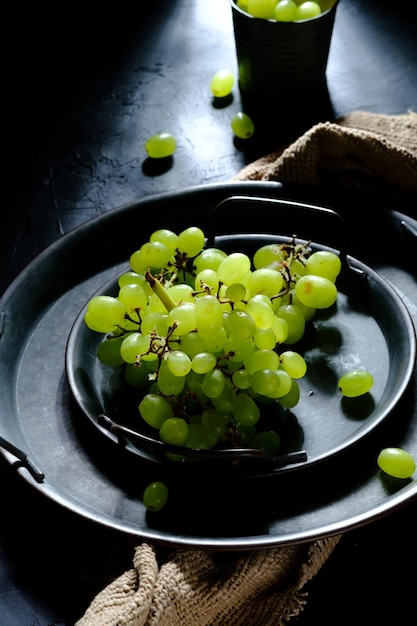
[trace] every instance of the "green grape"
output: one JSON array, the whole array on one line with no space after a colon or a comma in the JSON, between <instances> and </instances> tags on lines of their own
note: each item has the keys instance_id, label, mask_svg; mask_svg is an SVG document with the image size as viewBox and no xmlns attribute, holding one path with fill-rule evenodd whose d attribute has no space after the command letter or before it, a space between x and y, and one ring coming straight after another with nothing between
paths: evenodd
<instances>
[{"instance_id":1,"label":"green grape","mask_svg":"<svg viewBox=\"0 0 417 626\"><path fill-rule=\"evenodd\" d=\"M307 260L305 265L306 273L324 277L334 282L341 271L341 261L338 255L330 251L321 250L313 253Z\"/></svg>"},{"instance_id":2,"label":"green grape","mask_svg":"<svg viewBox=\"0 0 417 626\"><path fill-rule=\"evenodd\" d=\"M236 397L236 403L233 410L233 414L237 422L243 426L252 426L256 425L260 417L260 411L255 401L248 395L244 392L239 392Z\"/></svg>"},{"instance_id":3,"label":"green grape","mask_svg":"<svg viewBox=\"0 0 417 626\"><path fill-rule=\"evenodd\" d=\"M316 309L305 305L299 300L294 291L291 291L291 303L299 309L302 313L306 322L310 320L314 317L316 313ZM283 298L283 302L286 302L285 298Z\"/></svg>"},{"instance_id":4,"label":"green grape","mask_svg":"<svg viewBox=\"0 0 417 626\"><path fill-rule=\"evenodd\" d=\"M170 370L165 360L162 360L159 368L158 375L158 386L161 393L166 396L175 396L181 393L185 386L186 376L178 376L173 374Z\"/></svg>"},{"instance_id":5,"label":"green grape","mask_svg":"<svg viewBox=\"0 0 417 626\"><path fill-rule=\"evenodd\" d=\"M236 5L242 10L247 12L247 10L248 0L236 0Z\"/></svg>"},{"instance_id":6,"label":"green grape","mask_svg":"<svg viewBox=\"0 0 417 626\"><path fill-rule=\"evenodd\" d=\"M200 271L197 275L195 279L195 290L199 291L203 289L207 286L209 287L212 294L216 294L218 290L219 286L219 282L217 274L215 270L207 268Z\"/></svg>"},{"instance_id":7,"label":"green grape","mask_svg":"<svg viewBox=\"0 0 417 626\"><path fill-rule=\"evenodd\" d=\"M293 344L300 340L303 336L305 331L305 319L300 309L296 306L292 304L284 304L277 309L276 315L286 321L288 328L288 333L287 337L283 343L288 344Z\"/></svg>"},{"instance_id":8,"label":"green grape","mask_svg":"<svg viewBox=\"0 0 417 626\"><path fill-rule=\"evenodd\" d=\"M211 435L218 439L224 437L226 429L227 423L227 418L226 414L221 412L216 409L207 409L202 412L201 417L201 422L209 433Z\"/></svg>"},{"instance_id":9,"label":"green grape","mask_svg":"<svg viewBox=\"0 0 417 626\"><path fill-rule=\"evenodd\" d=\"M120 351L121 344L124 338L122 335L118 337L111 337L107 338L102 342L99 345L97 349L97 356L100 362L106 365L111 366L118 366L123 364L125 362L121 356Z\"/></svg>"},{"instance_id":10,"label":"green grape","mask_svg":"<svg viewBox=\"0 0 417 626\"><path fill-rule=\"evenodd\" d=\"M245 369L251 374L258 370L264 369L277 370L279 369L279 357L277 353L273 350L256 350L247 356L244 362Z\"/></svg>"},{"instance_id":11,"label":"green grape","mask_svg":"<svg viewBox=\"0 0 417 626\"><path fill-rule=\"evenodd\" d=\"M295 20L299 21L313 18L321 14L321 9L319 4L315 2L309 0L304 2L297 7L297 12Z\"/></svg>"},{"instance_id":12,"label":"green grape","mask_svg":"<svg viewBox=\"0 0 417 626\"><path fill-rule=\"evenodd\" d=\"M146 308L148 303L148 296L143 287L139 284L135 284L131 283L125 285L120 288L118 295L118 299L125 305L128 315L131 316L135 312Z\"/></svg>"},{"instance_id":13,"label":"green grape","mask_svg":"<svg viewBox=\"0 0 417 626\"><path fill-rule=\"evenodd\" d=\"M164 305L161 300L156 293L152 293L148 298L148 303L147 314L152 313L162 313L166 314L167 313L167 309Z\"/></svg>"},{"instance_id":14,"label":"green grape","mask_svg":"<svg viewBox=\"0 0 417 626\"><path fill-rule=\"evenodd\" d=\"M251 273L249 280L249 290L252 295L259 294L263 294L269 297L277 295L282 289L284 281L281 273L271 268L266 267L257 269Z\"/></svg>"},{"instance_id":15,"label":"green grape","mask_svg":"<svg viewBox=\"0 0 417 626\"><path fill-rule=\"evenodd\" d=\"M271 328L275 335L276 343L283 343L287 340L289 331L288 329L288 325L287 321L283 318L279 317L275 315Z\"/></svg>"},{"instance_id":16,"label":"green grape","mask_svg":"<svg viewBox=\"0 0 417 626\"><path fill-rule=\"evenodd\" d=\"M357 397L369 392L373 385L373 376L369 371L361 369L358 369L347 372L338 379L338 389L343 396L350 397Z\"/></svg>"},{"instance_id":17,"label":"green grape","mask_svg":"<svg viewBox=\"0 0 417 626\"><path fill-rule=\"evenodd\" d=\"M252 377L250 373L246 369L242 368L235 371L232 375L232 382L236 388L241 389L249 389L252 384Z\"/></svg>"},{"instance_id":18,"label":"green grape","mask_svg":"<svg viewBox=\"0 0 417 626\"><path fill-rule=\"evenodd\" d=\"M229 328L231 333L238 339L245 339L253 337L256 330L256 325L255 321L251 315L245 311L235 309L228 315L227 322Z\"/></svg>"},{"instance_id":19,"label":"green grape","mask_svg":"<svg viewBox=\"0 0 417 626\"><path fill-rule=\"evenodd\" d=\"M177 143L175 138L171 133L162 132L154 135L147 139L145 145L145 149L149 157L157 159L172 156L175 151Z\"/></svg>"},{"instance_id":20,"label":"green grape","mask_svg":"<svg viewBox=\"0 0 417 626\"><path fill-rule=\"evenodd\" d=\"M290 272L291 276L297 279L302 276L304 276L306 272L304 263L299 259L298 258L294 258L290 263L289 268L290 266Z\"/></svg>"},{"instance_id":21,"label":"green grape","mask_svg":"<svg viewBox=\"0 0 417 626\"><path fill-rule=\"evenodd\" d=\"M144 275L149 267L145 262L142 257L140 248L132 253L129 259L129 263L132 270L136 273L140 275Z\"/></svg>"},{"instance_id":22,"label":"green grape","mask_svg":"<svg viewBox=\"0 0 417 626\"><path fill-rule=\"evenodd\" d=\"M150 294L149 286L144 275L133 271L127 271L119 276L118 280L118 284L119 288L120 288L128 284L138 284L142 286L146 293Z\"/></svg>"},{"instance_id":23,"label":"green grape","mask_svg":"<svg viewBox=\"0 0 417 626\"><path fill-rule=\"evenodd\" d=\"M281 439L277 432L273 431L261 431L254 436L250 441L250 445L255 448L263 450L272 456L276 455L280 447L281 443Z\"/></svg>"},{"instance_id":24,"label":"green grape","mask_svg":"<svg viewBox=\"0 0 417 626\"><path fill-rule=\"evenodd\" d=\"M185 229L179 233L178 238L178 249L183 253L192 258L199 254L202 250L204 246L205 239L203 231L200 228L192 226Z\"/></svg>"},{"instance_id":25,"label":"green grape","mask_svg":"<svg viewBox=\"0 0 417 626\"><path fill-rule=\"evenodd\" d=\"M278 370L260 369L253 372L252 377L252 389L258 394L266 396L270 396L274 394L277 390L280 385L280 379Z\"/></svg>"},{"instance_id":26,"label":"green grape","mask_svg":"<svg viewBox=\"0 0 417 626\"><path fill-rule=\"evenodd\" d=\"M228 378L224 377L224 383L220 393L219 393L213 397L211 395L210 400L213 408L226 415L230 414L235 406L236 402L236 391L232 384ZM213 370L213 372L217 372L221 370Z\"/></svg>"},{"instance_id":27,"label":"green grape","mask_svg":"<svg viewBox=\"0 0 417 626\"><path fill-rule=\"evenodd\" d=\"M238 138L243 139L249 139L254 133L255 129L254 124L250 116L242 112L239 112L233 116L231 122L231 127L234 133Z\"/></svg>"},{"instance_id":28,"label":"green grape","mask_svg":"<svg viewBox=\"0 0 417 626\"><path fill-rule=\"evenodd\" d=\"M231 334L226 340L224 347L224 352L228 355L229 361L234 362L240 363L244 361L247 356L252 353L255 348L255 344L252 338L238 338Z\"/></svg>"},{"instance_id":29,"label":"green grape","mask_svg":"<svg viewBox=\"0 0 417 626\"><path fill-rule=\"evenodd\" d=\"M225 384L225 378L223 373L218 369L212 369L204 375L202 382L202 389L205 394L208 398L214 398L220 395L224 388Z\"/></svg>"},{"instance_id":30,"label":"green grape","mask_svg":"<svg viewBox=\"0 0 417 626\"><path fill-rule=\"evenodd\" d=\"M253 339L255 344L257 348L262 349L271 349L275 348L277 342L276 335L272 327L264 329L258 327L254 334Z\"/></svg>"},{"instance_id":31,"label":"green grape","mask_svg":"<svg viewBox=\"0 0 417 626\"><path fill-rule=\"evenodd\" d=\"M194 371L199 374L205 374L215 368L217 362L216 358L212 353L208 352L198 352L192 359L191 366Z\"/></svg>"},{"instance_id":32,"label":"green grape","mask_svg":"<svg viewBox=\"0 0 417 626\"><path fill-rule=\"evenodd\" d=\"M189 434L189 426L184 418L172 417L167 419L163 422L159 431L160 438L164 443L178 445L183 445L187 439Z\"/></svg>"},{"instance_id":33,"label":"green grape","mask_svg":"<svg viewBox=\"0 0 417 626\"><path fill-rule=\"evenodd\" d=\"M223 327L223 313L221 305L217 297L213 295L205 295L196 299L194 307L194 313L196 325L199 332L204 335L209 334L217 334Z\"/></svg>"},{"instance_id":34,"label":"green grape","mask_svg":"<svg viewBox=\"0 0 417 626\"><path fill-rule=\"evenodd\" d=\"M303 377L306 373L307 369L307 365L305 360L303 356L298 353L294 351L284 351L280 356L280 367L285 371L293 378L298 379Z\"/></svg>"},{"instance_id":35,"label":"green grape","mask_svg":"<svg viewBox=\"0 0 417 626\"><path fill-rule=\"evenodd\" d=\"M300 397L300 388L298 382L292 378L291 382L291 386L288 392L284 395L278 398L279 403L285 408L289 409L293 408L298 404Z\"/></svg>"},{"instance_id":36,"label":"green grape","mask_svg":"<svg viewBox=\"0 0 417 626\"><path fill-rule=\"evenodd\" d=\"M195 259L194 263L196 268L197 273L205 269L210 269L216 271L221 262L227 255L223 250L216 248L204 248L201 252Z\"/></svg>"},{"instance_id":37,"label":"green grape","mask_svg":"<svg viewBox=\"0 0 417 626\"><path fill-rule=\"evenodd\" d=\"M279 380L279 383L276 388L269 396L270 397L276 399L280 399L286 396L290 391L292 387L293 380L289 374L283 369L279 369L277 372L277 376Z\"/></svg>"},{"instance_id":38,"label":"green grape","mask_svg":"<svg viewBox=\"0 0 417 626\"><path fill-rule=\"evenodd\" d=\"M140 249L140 253L142 260L148 268L164 268L168 263L171 257L171 252L168 247L164 244L158 241L148 241L142 245Z\"/></svg>"},{"instance_id":39,"label":"green grape","mask_svg":"<svg viewBox=\"0 0 417 626\"><path fill-rule=\"evenodd\" d=\"M273 326L275 314L270 304L268 304L255 296L248 301L245 310L254 320L257 328L267 329Z\"/></svg>"},{"instance_id":40,"label":"green grape","mask_svg":"<svg viewBox=\"0 0 417 626\"><path fill-rule=\"evenodd\" d=\"M241 283L231 283L231 284L227 286L225 294L226 298L227 298L233 302L238 302L244 299L246 295L246 286Z\"/></svg>"},{"instance_id":41,"label":"green grape","mask_svg":"<svg viewBox=\"0 0 417 626\"><path fill-rule=\"evenodd\" d=\"M136 388L142 388L149 383L149 376L153 370L149 366L153 364L149 362L140 362L142 363L138 366L134 364L126 364L124 372L124 379L129 386Z\"/></svg>"},{"instance_id":42,"label":"green grape","mask_svg":"<svg viewBox=\"0 0 417 626\"><path fill-rule=\"evenodd\" d=\"M84 317L85 323L91 330L102 333L107 333L111 332L118 326L123 326L126 310L126 306L116 298L111 296L101 295L91 298L87 306L87 310Z\"/></svg>"},{"instance_id":43,"label":"green grape","mask_svg":"<svg viewBox=\"0 0 417 626\"><path fill-rule=\"evenodd\" d=\"M149 334L155 332L162 337L166 336L168 329L168 314L165 312L148 312L143 318L141 324L141 332L144 334Z\"/></svg>"},{"instance_id":44,"label":"green grape","mask_svg":"<svg viewBox=\"0 0 417 626\"><path fill-rule=\"evenodd\" d=\"M144 491L142 500L144 505L149 511L156 512L162 509L166 505L168 498L168 489L164 482L156 481L148 485Z\"/></svg>"},{"instance_id":45,"label":"green grape","mask_svg":"<svg viewBox=\"0 0 417 626\"><path fill-rule=\"evenodd\" d=\"M234 75L231 71L226 69L222 69L217 72L212 78L210 84L210 88L213 95L220 98L228 96L232 91L234 84L235 80Z\"/></svg>"},{"instance_id":46,"label":"green grape","mask_svg":"<svg viewBox=\"0 0 417 626\"><path fill-rule=\"evenodd\" d=\"M275 243L273 244L267 244L257 249L253 256L253 264L256 270L261 268L273 265L279 267L285 259L285 254L280 245Z\"/></svg>"},{"instance_id":47,"label":"green grape","mask_svg":"<svg viewBox=\"0 0 417 626\"><path fill-rule=\"evenodd\" d=\"M191 303L185 302L179 304L168 313L168 326L171 327L175 324L176 325L175 334L181 336L192 331L196 328L196 323L194 311L195 305Z\"/></svg>"},{"instance_id":48,"label":"green grape","mask_svg":"<svg viewBox=\"0 0 417 626\"><path fill-rule=\"evenodd\" d=\"M387 474L396 478L404 479L409 478L413 475L416 469L416 463L412 455L405 450L397 447L389 447L382 450L381 451L378 456L377 461L378 466Z\"/></svg>"},{"instance_id":49,"label":"green grape","mask_svg":"<svg viewBox=\"0 0 417 626\"><path fill-rule=\"evenodd\" d=\"M144 421L150 426L159 430L165 420L173 417L174 413L173 408L169 401L160 395L154 393L150 393L145 395L139 404L139 412Z\"/></svg>"},{"instance_id":50,"label":"green grape","mask_svg":"<svg viewBox=\"0 0 417 626\"><path fill-rule=\"evenodd\" d=\"M196 332L192 331L181 335L179 344L181 349L188 354L191 359L193 359L195 355L205 351L205 345L204 341L201 336Z\"/></svg>"},{"instance_id":51,"label":"green grape","mask_svg":"<svg viewBox=\"0 0 417 626\"><path fill-rule=\"evenodd\" d=\"M150 242L157 241L164 244L170 251L172 255L176 252L178 245L178 235L174 232L168 229L164 228L154 231L149 238Z\"/></svg>"},{"instance_id":52,"label":"green grape","mask_svg":"<svg viewBox=\"0 0 417 626\"><path fill-rule=\"evenodd\" d=\"M202 382L204 378L204 375L198 374L192 370L191 370L186 377L186 385L187 391L189 391L203 403L207 401L207 397L204 392L202 388Z\"/></svg>"},{"instance_id":53,"label":"green grape","mask_svg":"<svg viewBox=\"0 0 417 626\"><path fill-rule=\"evenodd\" d=\"M251 15L258 18L267 19L274 19L274 12L277 0L247 0L247 12Z\"/></svg>"},{"instance_id":54,"label":"green grape","mask_svg":"<svg viewBox=\"0 0 417 626\"><path fill-rule=\"evenodd\" d=\"M220 282L229 285L233 283L237 283L242 281L250 270L251 266L251 261L248 255L240 252L234 252L225 257L218 267L217 272L218 278Z\"/></svg>"},{"instance_id":55,"label":"green grape","mask_svg":"<svg viewBox=\"0 0 417 626\"><path fill-rule=\"evenodd\" d=\"M194 303L195 299L193 286L183 283L176 283L166 288L167 292L174 302L179 303L189 302L190 303Z\"/></svg>"},{"instance_id":56,"label":"green grape","mask_svg":"<svg viewBox=\"0 0 417 626\"><path fill-rule=\"evenodd\" d=\"M291 22L296 20L297 14L297 4L292 0L280 0L276 5L274 13L275 20L285 22Z\"/></svg>"},{"instance_id":57,"label":"green grape","mask_svg":"<svg viewBox=\"0 0 417 626\"><path fill-rule=\"evenodd\" d=\"M149 334L143 334L139 332L134 332L125 336L120 346L120 355L125 362L132 364L138 361L139 357L144 354L150 349L151 337Z\"/></svg>"},{"instance_id":58,"label":"green grape","mask_svg":"<svg viewBox=\"0 0 417 626\"><path fill-rule=\"evenodd\" d=\"M189 448L194 449L209 449L213 447L217 442L216 438L208 432L208 431L202 423L194 422L189 424L189 433L184 445Z\"/></svg>"},{"instance_id":59,"label":"green grape","mask_svg":"<svg viewBox=\"0 0 417 626\"><path fill-rule=\"evenodd\" d=\"M190 372L192 363L190 357L184 352L180 350L172 350L168 355L166 361L168 368L173 375L178 376L186 376Z\"/></svg>"},{"instance_id":60,"label":"green grape","mask_svg":"<svg viewBox=\"0 0 417 626\"><path fill-rule=\"evenodd\" d=\"M217 355L223 351L227 339L227 335L224 327L222 325L217 332L208 332L206 333L199 330L199 333L204 343L204 351L213 353Z\"/></svg>"}]
</instances>

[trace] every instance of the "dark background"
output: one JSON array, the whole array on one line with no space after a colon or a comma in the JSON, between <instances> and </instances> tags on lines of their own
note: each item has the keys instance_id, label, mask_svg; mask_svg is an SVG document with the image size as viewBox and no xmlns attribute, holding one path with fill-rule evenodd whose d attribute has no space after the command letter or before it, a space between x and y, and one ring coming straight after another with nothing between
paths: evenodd
<instances>
[{"instance_id":1,"label":"dark background","mask_svg":"<svg viewBox=\"0 0 417 626\"><path fill-rule=\"evenodd\" d=\"M208 87L211 76L221 67L236 69L231 13L227 0L156 0L133 8L122 4L96 12L60 6L56 10L8 8L4 11L2 42L2 87L0 271L0 294L34 256L74 227L109 210L142 197L204 183L227 181L255 158L296 138L311 122L311 102L302 103L300 115L290 123L283 113L276 116L269 137L239 145L233 139L229 124L230 116L242 108L237 88L228 108L214 108ZM95 526L39 497L0 459L0 478L3 490L0 520L0 624L6 626L47 626L73 623L83 612L95 594L113 577L131 565L132 541ZM307 608L294 624L393 624L410 618L416 613L414 605L417 505L411 502L405 509L343 536L328 562L309 585ZM417 107L417 40L410 8L382 0L342 0L338 9L327 71L330 105L313 114L328 120L357 109L378 113L401 114ZM171 167L164 172L153 169L146 158L144 143L149 135L164 129L176 134L179 143Z\"/></svg>"}]
</instances>

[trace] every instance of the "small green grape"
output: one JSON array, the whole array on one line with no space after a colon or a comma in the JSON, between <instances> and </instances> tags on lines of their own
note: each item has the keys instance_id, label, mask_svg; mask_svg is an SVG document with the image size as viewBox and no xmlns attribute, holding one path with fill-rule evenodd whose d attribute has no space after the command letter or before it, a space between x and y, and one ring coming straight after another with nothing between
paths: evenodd
<instances>
[{"instance_id":1,"label":"small green grape","mask_svg":"<svg viewBox=\"0 0 417 626\"><path fill-rule=\"evenodd\" d=\"M232 91L234 84L235 80L234 75L231 71L226 69L222 69L217 72L211 79L210 87L212 94L216 97L220 98L228 96Z\"/></svg>"},{"instance_id":2,"label":"small green grape","mask_svg":"<svg viewBox=\"0 0 417 626\"><path fill-rule=\"evenodd\" d=\"M295 20L298 21L309 19L316 17L321 14L321 9L319 4L312 1L308 0L297 6L297 10Z\"/></svg>"},{"instance_id":3,"label":"small green grape","mask_svg":"<svg viewBox=\"0 0 417 626\"><path fill-rule=\"evenodd\" d=\"M254 124L251 118L246 114L242 112L239 112L232 117L231 124L232 129L236 137L243 139L249 139L254 133L255 129Z\"/></svg>"},{"instance_id":4,"label":"small green grape","mask_svg":"<svg viewBox=\"0 0 417 626\"><path fill-rule=\"evenodd\" d=\"M280 0L277 4L275 8L274 15L276 21L290 22L295 21L297 14L297 4L292 0Z\"/></svg>"},{"instance_id":5,"label":"small green grape","mask_svg":"<svg viewBox=\"0 0 417 626\"><path fill-rule=\"evenodd\" d=\"M397 447L389 447L382 450L379 454L377 459L377 463L381 470L382 470L387 474L396 478L406 479L411 477L415 471L416 467L416 463L412 455L405 450Z\"/></svg>"},{"instance_id":6,"label":"small green grape","mask_svg":"<svg viewBox=\"0 0 417 626\"><path fill-rule=\"evenodd\" d=\"M170 417L163 422L159 432L161 440L165 443L177 445L183 445L187 439L189 434L189 427L186 421L182 418Z\"/></svg>"},{"instance_id":7,"label":"small green grape","mask_svg":"<svg viewBox=\"0 0 417 626\"><path fill-rule=\"evenodd\" d=\"M177 143L175 138L171 133L162 132L152 136L146 141L145 145L145 149L149 157L157 159L161 158L165 158L172 155L175 151Z\"/></svg>"},{"instance_id":8,"label":"small green grape","mask_svg":"<svg viewBox=\"0 0 417 626\"><path fill-rule=\"evenodd\" d=\"M248 0L247 7L247 12L251 15L258 18L268 19L272 19L274 17L274 13L276 2L276 0Z\"/></svg>"},{"instance_id":9,"label":"small green grape","mask_svg":"<svg viewBox=\"0 0 417 626\"><path fill-rule=\"evenodd\" d=\"M373 385L373 377L371 373L366 370L357 369L347 372L338 379L338 386L339 390L343 396L350 397L357 397L369 392Z\"/></svg>"},{"instance_id":10,"label":"small green grape","mask_svg":"<svg viewBox=\"0 0 417 626\"><path fill-rule=\"evenodd\" d=\"M143 496L143 503L146 508L150 511L156 512L162 509L166 505L168 498L168 489L164 482L156 481L149 484L144 491Z\"/></svg>"},{"instance_id":11,"label":"small green grape","mask_svg":"<svg viewBox=\"0 0 417 626\"><path fill-rule=\"evenodd\" d=\"M110 366L115 366L122 365L124 361L120 354L120 347L124 337L120 336L121 337L111 337L107 338L102 342L99 345L97 349L97 356L100 361L104 364Z\"/></svg>"},{"instance_id":12,"label":"small green grape","mask_svg":"<svg viewBox=\"0 0 417 626\"><path fill-rule=\"evenodd\" d=\"M145 395L139 404L139 412L144 421L150 426L159 430L166 419L172 418L174 415L173 408L167 399L157 394L151 393Z\"/></svg>"}]
</instances>

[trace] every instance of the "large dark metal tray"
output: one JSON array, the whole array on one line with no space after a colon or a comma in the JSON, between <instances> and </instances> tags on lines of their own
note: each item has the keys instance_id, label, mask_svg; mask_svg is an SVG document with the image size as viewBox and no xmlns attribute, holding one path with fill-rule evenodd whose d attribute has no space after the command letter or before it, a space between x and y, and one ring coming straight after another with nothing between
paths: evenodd
<instances>
[{"instance_id":1,"label":"large dark metal tray","mask_svg":"<svg viewBox=\"0 0 417 626\"><path fill-rule=\"evenodd\" d=\"M215 550L245 550L300 542L338 533L383 516L417 496L416 482L388 480L380 474L375 461L379 450L387 445L400 445L417 456L417 427L415 417L415 377L410 361L413 351L405 356L404 379L411 383L401 390L399 401L377 426L324 462L313 464L299 471L259 477L206 477L172 473L140 459L105 438L100 437L73 400L65 375L65 351L72 324L90 296L121 269L129 252L137 247L155 228L163 225L176 230L197 222L207 233L212 226L211 209L221 200L233 195L273 197L282 195L280 184L255 182L209 185L149 198L114 210L77 228L57 242L25 269L3 296L0 305L2 323L0 343L0 443L6 460L15 465L22 477L54 502L98 523L135 536L138 540ZM388 280L408 310L414 323L417 319L417 289L407 243L417 230L417 222L401 213L381 212L378 216L378 241L371 210L360 209L360 228L349 251ZM259 220L259 232L286 232L286 227L269 208L266 215L252 206L222 223L219 234L234 232L253 233ZM147 514L140 500L144 485L160 476L169 482L170 500L165 510L155 515ZM327 227L320 222L317 232L309 225L309 233L297 232L318 242L329 242ZM359 219L355 213L344 215L348 232L355 232ZM388 363L397 357L391 352L396 341L387 340ZM374 348L369 337L363 337L367 352ZM397 333L398 315L393 315L392 333ZM297 203L293 203L291 219L297 216ZM389 322L384 331L388 337L392 329ZM396 363L401 369L401 357Z\"/></svg>"}]
</instances>

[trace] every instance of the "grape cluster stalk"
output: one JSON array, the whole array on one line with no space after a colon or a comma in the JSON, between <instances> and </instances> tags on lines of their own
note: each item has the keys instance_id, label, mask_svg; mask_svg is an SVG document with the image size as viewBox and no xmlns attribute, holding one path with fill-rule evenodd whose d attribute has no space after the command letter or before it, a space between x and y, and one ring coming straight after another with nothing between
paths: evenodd
<instances>
[{"instance_id":1,"label":"grape cluster stalk","mask_svg":"<svg viewBox=\"0 0 417 626\"><path fill-rule=\"evenodd\" d=\"M208 449L224 445L256 447L275 456L281 445L280 432L269 424L264 428L262 417L265 407L271 412L271 407L294 408L300 399L299 381L307 372L307 363L294 345L303 337L307 322L313 318L317 309L330 308L337 301L336 279L342 267L338 254L326 250L312 251L310 242L301 243L294 237L283 243L261 245L251 257L241 250L228 253L219 248L206 246L205 233L194 225L178 233L166 229L157 230L129 258L130 268L118 278L118 296L96 295L88 303L84 320L90 329L103 335L96 355L105 366L123 366L126 383L139 389L138 416L163 442L195 449ZM183 456L166 455L173 461L182 461Z\"/></svg>"}]
</instances>

